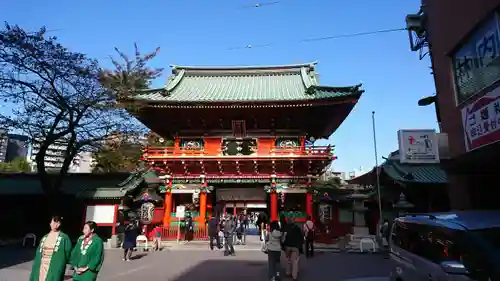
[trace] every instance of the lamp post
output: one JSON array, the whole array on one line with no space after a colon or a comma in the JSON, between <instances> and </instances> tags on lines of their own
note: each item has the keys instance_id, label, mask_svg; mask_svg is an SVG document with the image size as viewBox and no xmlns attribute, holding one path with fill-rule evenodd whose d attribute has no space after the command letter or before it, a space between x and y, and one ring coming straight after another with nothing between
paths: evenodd
<instances>
[{"instance_id":1,"label":"lamp post","mask_svg":"<svg viewBox=\"0 0 500 281\"><path fill-rule=\"evenodd\" d=\"M382 211L380 185L379 169L378 164L378 154L376 138L376 134L375 115L375 111L372 111L372 123L373 133L374 153L375 159L376 179L376 187L378 196L379 214L379 218L380 224L383 220L382 215Z\"/></svg>"}]
</instances>

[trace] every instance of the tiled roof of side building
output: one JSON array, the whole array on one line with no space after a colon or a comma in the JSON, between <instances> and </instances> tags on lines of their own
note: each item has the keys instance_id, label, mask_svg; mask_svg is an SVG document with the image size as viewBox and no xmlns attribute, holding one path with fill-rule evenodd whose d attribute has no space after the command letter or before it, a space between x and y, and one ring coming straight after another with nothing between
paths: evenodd
<instances>
[{"instance_id":1,"label":"tiled roof of side building","mask_svg":"<svg viewBox=\"0 0 500 281\"><path fill-rule=\"evenodd\" d=\"M315 68L315 63L274 66L250 66L218 67L172 66L172 74L169 78L167 84L162 88L143 91L136 94L132 99L156 102L208 102L265 102L288 101L302 101L338 98L359 98L362 92L361 85L342 87L320 86Z\"/></svg>"}]
</instances>

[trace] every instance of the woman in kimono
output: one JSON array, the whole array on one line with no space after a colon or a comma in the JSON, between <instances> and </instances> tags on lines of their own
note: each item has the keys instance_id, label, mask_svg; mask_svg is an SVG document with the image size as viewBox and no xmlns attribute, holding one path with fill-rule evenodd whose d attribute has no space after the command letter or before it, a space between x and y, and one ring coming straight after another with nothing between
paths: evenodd
<instances>
[{"instance_id":1,"label":"woman in kimono","mask_svg":"<svg viewBox=\"0 0 500 281\"><path fill-rule=\"evenodd\" d=\"M104 248L102 239L98 237L95 233L97 227L96 223L92 221L89 221L84 224L83 235L78 240L71 254L70 263L74 268L73 280L78 281L95 281L100 270L104 259Z\"/></svg>"},{"instance_id":2,"label":"woman in kimono","mask_svg":"<svg viewBox=\"0 0 500 281\"><path fill-rule=\"evenodd\" d=\"M40 244L36 252L29 281L63 281L67 263L70 257L71 249L71 241L67 235L60 231L60 229L62 218L58 216L55 216L51 218L50 227L51 231L40 240Z\"/></svg>"}]
</instances>

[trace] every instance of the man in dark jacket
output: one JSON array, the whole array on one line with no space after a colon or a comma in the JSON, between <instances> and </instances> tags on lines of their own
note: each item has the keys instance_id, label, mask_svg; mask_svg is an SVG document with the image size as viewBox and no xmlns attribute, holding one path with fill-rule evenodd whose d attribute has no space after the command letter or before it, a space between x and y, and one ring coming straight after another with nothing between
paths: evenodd
<instances>
[{"instance_id":1,"label":"man in dark jacket","mask_svg":"<svg viewBox=\"0 0 500 281\"><path fill-rule=\"evenodd\" d=\"M233 219L229 214L225 221L224 228L224 241L225 239L224 247L225 248L224 255L226 256L231 255L235 255L235 251L233 245L233 237L235 230L236 225Z\"/></svg>"},{"instance_id":2,"label":"man in dark jacket","mask_svg":"<svg viewBox=\"0 0 500 281\"><path fill-rule=\"evenodd\" d=\"M283 245L285 249L285 253L288 263L286 270L286 274L292 277L292 280L297 280L298 275L299 263L299 257L303 250L304 239L302 231L300 227L290 219L286 227L285 236Z\"/></svg>"},{"instance_id":3,"label":"man in dark jacket","mask_svg":"<svg viewBox=\"0 0 500 281\"><path fill-rule=\"evenodd\" d=\"M214 240L216 241L216 245L219 249L221 248L220 241L218 233L218 223L216 218L214 217L212 217L208 222L208 233L210 241L210 249L213 250L214 248Z\"/></svg>"},{"instance_id":4,"label":"man in dark jacket","mask_svg":"<svg viewBox=\"0 0 500 281\"><path fill-rule=\"evenodd\" d=\"M192 240L193 236L194 228L193 224L193 220L189 212L187 212L185 217L184 219L185 223L185 227L184 240L187 242Z\"/></svg>"}]
</instances>

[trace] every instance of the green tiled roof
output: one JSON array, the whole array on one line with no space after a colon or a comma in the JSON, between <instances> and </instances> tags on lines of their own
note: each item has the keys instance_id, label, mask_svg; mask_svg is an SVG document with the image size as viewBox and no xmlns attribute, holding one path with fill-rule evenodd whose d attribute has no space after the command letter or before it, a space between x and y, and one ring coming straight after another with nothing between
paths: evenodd
<instances>
[{"instance_id":1,"label":"green tiled roof","mask_svg":"<svg viewBox=\"0 0 500 281\"><path fill-rule=\"evenodd\" d=\"M244 102L289 101L301 101L349 97L358 98L362 92L361 85L346 87L334 87L320 86L315 68L316 63L276 66L216 67L198 67L172 66L172 74L164 88L149 90L137 93L133 99L138 100L161 102Z\"/></svg>"},{"instance_id":2,"label":"green tiled roof","mask_svg":"<svg viewBox=\"0 0 500 281\"><path fill-rule=\"evenodd\" d=\"M384 172L396 181L407 182L435 184L446 184L448 181L447 175L443 169L442 170L439 164L403 164L398 161L392 160L388 160L383 166Z\"/></svg>"}]
</instances>

